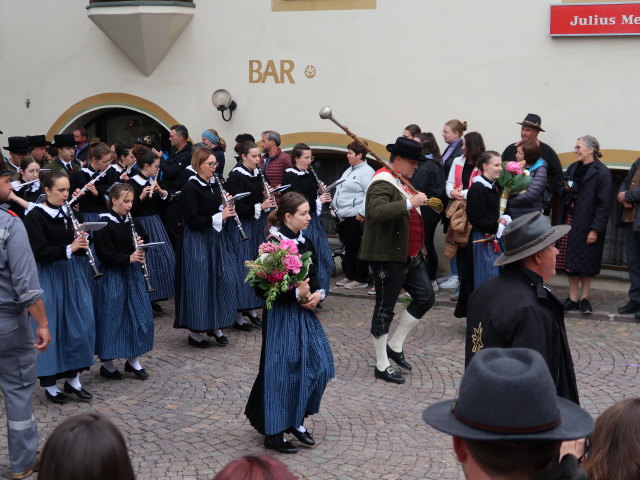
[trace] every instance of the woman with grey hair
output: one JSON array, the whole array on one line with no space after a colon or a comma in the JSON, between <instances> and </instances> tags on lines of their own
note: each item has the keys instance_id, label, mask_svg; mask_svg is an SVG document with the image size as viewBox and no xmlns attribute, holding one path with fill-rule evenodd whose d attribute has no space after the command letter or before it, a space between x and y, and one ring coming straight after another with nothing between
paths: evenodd
<instances>
[{"instance_id":1,"label":"woman with grey hair","mask_svg":"<svg viewBox=\"0 0 640 480\"><path fill-rule=\"evenodd\" d=\"M612 198L612 176L608 168L598 159L602 157L599 143L596 138L588 135L578 138L575 148L576 161L568 167L564 175L562 188L557 192L561 200L557 222L572 225L571 232L556 243L559 250L556 265L557 270L566 272L569 280L569 297L564 303L565 311L579 310L584 314L592 313L592 307L589 301L589 290L592 277L600 271L601 262L606 230Z\"/></svg>"}]
</instances>

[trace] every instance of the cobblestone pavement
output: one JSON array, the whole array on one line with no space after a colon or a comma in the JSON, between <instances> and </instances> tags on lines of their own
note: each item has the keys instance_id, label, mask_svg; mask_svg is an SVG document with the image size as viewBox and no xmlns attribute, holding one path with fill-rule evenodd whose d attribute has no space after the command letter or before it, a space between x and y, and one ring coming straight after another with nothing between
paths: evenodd
<instances>
[{"instance_id":1,"label":"cobblestone pavement","mask_svg":"<svg viewBox=\"0 0 640 480\"><path fill-rule=\"evenodd\" d=\"M300 479L462 479L463 475L453 456L450 438L427 427L421 420L421 412L428 404L455 396L463 368L463 322L453 317L451 304L443 300L451 291L438 293L440 300L409 338L404 350L415 367L404 385L392 385L373 379L373 342L368 333L373 297L348 298L336 295L329 297L319 315L329 337L335 358L336 377L328 386L320 413L306 421L318 444L312 449L301 448L297 455L279 456ZM78 413L96 410L109 416L124 433L138 479L211 479L230 459L244 455L265 453L261 437L249 425L243 414L244 405L258 369L261 333L229 330L230 345L202 350L188 346L185 333L172 328L172 306L165 301L166 314L156 316L155 349L141 360L151 376L148 381L139 381L127 373L123 381L109 381L99 376L97 366L82 375L83 384L95 396L90 404L73 401L61 407L47 402L41 389L37 388L34 405L43 443L53 428L66 418ZM632 321L599 320L593 317L571 317L567 323L583 405L594 415L628 395L640 395L639 362L640 326ZM6 433L0 434L0 464L7 474Z\"/></svg>"}]
</instances>

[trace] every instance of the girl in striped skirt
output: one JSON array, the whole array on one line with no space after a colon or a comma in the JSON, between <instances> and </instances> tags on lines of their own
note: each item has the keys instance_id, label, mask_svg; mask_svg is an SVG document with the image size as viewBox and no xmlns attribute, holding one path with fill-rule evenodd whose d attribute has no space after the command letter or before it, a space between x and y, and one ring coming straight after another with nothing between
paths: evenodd
<instances>
[{"instance_id":1,"label":"girl in striped skirt","mask_svg":"<svg viewBox=\"0 0 640 480\"><path fill-rule=\"evenodd\" d=\"M67 378L63 388L66 393L74 394L81 400L90 400L93 396L84 389L80 381L80 372L88 369L94 364L95 325L91 294L86 273L90 269L86 256L89 243L83 235L75 237L71 220L61 208L69 195L69 180L64 174L52 172L42 181L47 201L34 207L26 216L24 222L37 265L40 283L44 293L44 300L52 341L47 350L39 356L37 364L38 377L48 399L57 404L67 403L68 397L57 388L56 379Z\"/></svg>"},{"instance_id":2,"label":"girl in striped skirt","mask_svg":"<svg viewBox=\"0 0 640 480\"><path fill-rule=\"evenodd\" d=\"M144 381L149 375L139 362L139 357L152 350L154 333L153 315L146 291L145 281L141 265L144 261L143 251L135 249L135 243L145 235L139 225L132 226L127 215L132 208L134 195L133 189L130 184L118 183L109 191L109 203L110 211L101 215L100 219L107 222L107 226L95 233L95 247L102 266L104 276L98 280L95 291L94 306L96 322L96 353L102 361L100 374L106 378L120 380L122 376L113 363L113 359L126 358L124 369ZM134 227L136 231L135 238L133 231Z\"/></svg>"},{"instance_id":3,"label":"girl in striped skirt","mask_svg":"<svg viewBox=\"0 0 640 480\"><path fill-rule=\"evenodd\" d=\"M319 186L309 169L314 157L310 148L306 144L300 143L295 145L291 153L293 167L286 169L282 184L292 184L289 191L301 193L309 201L311 221L303 234L312 241L316 249L317 260L316 264L318 283L328 293L331 275L334 266L332 253L320 217L322 209L322 204L331 202L332 198L329 193L319 195Z\"/></svg>"},{"instance_id":4,"label":"girl in striped skirt","mask_svg":"<svg viewBox=\"0 0 640 480\"><path fill-rule=\"evenodd\" d=\"M222 344L228 343L221 330L233 325L237 307L236 294L242 287L234 251L228 236L222 233L225 221L236 214L232 206L221 209L222 202L219 187L210 182L217 165L216 157L208 147L198 147L193 151L191 165L196 173L182 188L181 201L184 230L179 262L181 266L180 283L176 285L179 298L176 313L175 328L189 328L188 344L201 348L207 348L211 344L201 336L205 332Z\"/></svg>"},{"instance_id":5,"label":"girl in striped skirt","mask_svg":"<svg viewBox=\"0 0 640 480\"><path fill-rule=\"evenodd\" d=\"M159 213L164 203L171 201L171 197L167 191L161 188L156 179L159 169L160 159L154 155L152 151L148 149L137 158L138 173L129 180L134 192L134 199L131 214L147 233L150 242L163 242L165 243L146 251L146 260L149 273L154 290L148 294L154 311L161 312L162 308L157 302L174 296L175 255Z\"/></svg>"},{"instance_id":6,"label":"girl in striped skirt","mask_svg":"<svg viewBox=\"0 0 640 480\"><path fill-rule=\"evenodd\" d=\"M290 191L281 197L278 209L269 214L270 236L275 240L290 239L295 241L301 254L311 250L313 263L310 267L308 279L298 285L296 289L279 295L270 311L265 311L263 318L263 338L259 372L252 389L245 410L245 414L255 429L265 436L264 444L266 448L273 449L283 453L296 453L298 449L284 438L284 433L293 434L303 445L312 446L315 442L309 431L302 425L305 417L317 413L327 383L334 375L333 356L326 336L318 319L312 311L327 293L318 285L315 266L316 257L313 242L302 234L311 220L309 204L302 195Z\"/></svg>"},{"instance_id":7,"label":"girl in striped skirt","mask_svg":"<svg viewBox=\"0 0 640 480\"><path fill-rule=\"evenodd\" d=\"M226 184L227 191L232 195L248 191L251 195L240 200L235 203L235 209L248 240L242 241L239 233L239 229L232 225L229 231L232 243L236 249L239 270L243 279L249 270L243 265L246 260L254 260L258 247L264 240L267 211L277 206L273 197L265 199L264 186L258 167L260 159L260 150L255 142L244 142L237 147L241 161L229 174ZM253 289L248 283L244 283L238 294L238 304L241 314L236 320L237 328L248 330L249 326L240 316L245 315L251 322L257 325L261 323L256 311L264 306L264 300L256 295ZM248 329L242 325L247 325Z\"/></svg>"}]
</instances>

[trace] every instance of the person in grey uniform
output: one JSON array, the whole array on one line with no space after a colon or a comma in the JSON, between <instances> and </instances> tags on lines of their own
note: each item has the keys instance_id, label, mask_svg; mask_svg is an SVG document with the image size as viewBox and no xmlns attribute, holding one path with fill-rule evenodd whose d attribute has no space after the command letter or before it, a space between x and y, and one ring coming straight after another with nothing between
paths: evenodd
<instances>
[{"instance_id":1,"label":"person in grey uniform","mask_svg":"<svg viewBox=\"0 0 640 480\"><path fill-rule=\"evenodd\" d=\"M29 246L27 234L22 222L16 214L4 208L0 208L0 388L4 396L8 431L8 447L13 479L27 478L37 469L36 452L38 444L38 437L36 421L32 411L32 399L36 378L36 351L44 352L50 342L50 334L34 258ZM0 204L8 201L11 190L11 172L0 164ZM35 336L30 323L28 313L36 321L37 327Z\"/></svg>"}]
</instances>

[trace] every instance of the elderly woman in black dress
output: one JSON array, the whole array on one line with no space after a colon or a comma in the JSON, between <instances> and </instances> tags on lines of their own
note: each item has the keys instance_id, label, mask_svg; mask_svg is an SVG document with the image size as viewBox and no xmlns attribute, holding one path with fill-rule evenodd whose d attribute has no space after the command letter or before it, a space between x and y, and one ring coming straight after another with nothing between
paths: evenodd
<instances>
[{"instance_id":1,"label":"elderly woman in black dress","mask_svg":"<svg viewBox=\"0 0 640 480\"><path fill-rule=\"evenodd\" d=\"M564 303L565 311L579 310L584 314L592 313L592 307L588 299L591 280L600 270L606 230L612 198L612 176L608 168L598 159L602 156L599 143L596 138L588 135L577 139L575 148L576 162L570 165L564 175L563 189L558 193L562 201L558 222L572 225L571 231L557 243L559 253L556 266L557 270L565 271L569 278L569 297Z\"/></svg>"}]
</instances>

